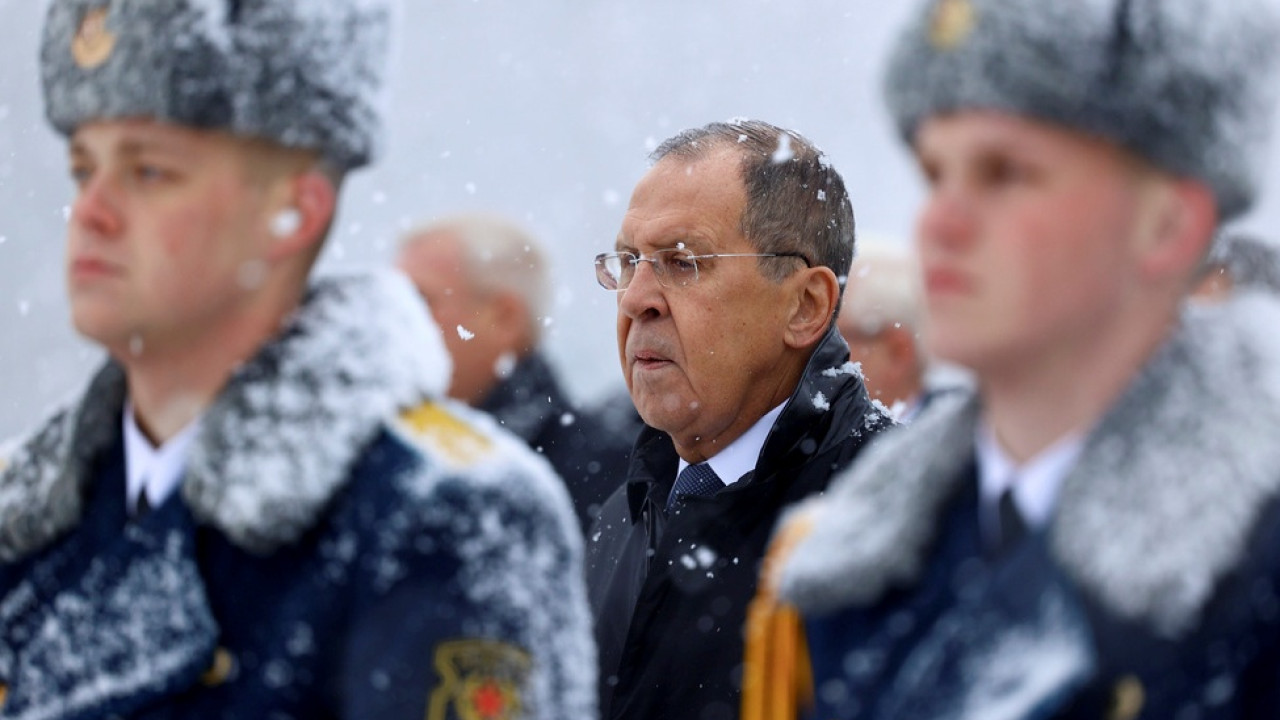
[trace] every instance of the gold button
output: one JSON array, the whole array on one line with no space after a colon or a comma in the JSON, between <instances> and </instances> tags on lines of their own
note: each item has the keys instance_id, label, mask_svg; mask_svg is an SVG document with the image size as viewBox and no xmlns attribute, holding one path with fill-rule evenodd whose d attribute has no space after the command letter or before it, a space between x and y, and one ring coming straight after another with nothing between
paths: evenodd
<instances>
[{"instance_id":1,"label":"gold button","mask_svg":"<svg viewBox=\"0 0 1280 720\"><path fill-rule=\"evenodd\" d=\"M210 687L215 687L226 682L234 675L236 667L234 657L226 648L219 646L215 651L210 665L200 678L203 685Z\"/></svg>"},{"instance_id":2,"label":"gold button","mask_svg":"<svg viewBox=\"0 0 1280 720\"><path fill-rule=\"evenodd\" d=\"M0 708L3 708L6 702L9 688L6 683L0 682Z\"/></svg>"},{"instance_id":3,"label":"gold button","mask_svg":"<svg viewBox=\"0 0 1280 720\"><path fill-rule=\"evenodd\" d=\"M1133 675L1126 675L1119 680L1113 688L1110 709L1107 716L1108 720L1132 720L1138 717L1145 703L1145 693L1141 681Z\"/></svg>"}]
</instances>

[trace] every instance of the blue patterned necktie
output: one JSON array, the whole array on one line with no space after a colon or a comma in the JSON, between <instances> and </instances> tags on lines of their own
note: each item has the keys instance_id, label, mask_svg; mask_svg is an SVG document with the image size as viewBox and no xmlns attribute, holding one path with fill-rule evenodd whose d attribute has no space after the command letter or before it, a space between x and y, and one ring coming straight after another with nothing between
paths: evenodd
<instances>
[{"instance_id":1,"label":"blue patterned necktie","mask_svg":"<svg viewBox=\"0 0 1280 720\"><path fill-rule=\"evenodd\" d=\"M671 509L681 502L682 496L692 496L709 497L725 486L710 466L705 462L690 465L680 472L672 488L667 501L667 509Z\"/></svg>"}]
</instances>

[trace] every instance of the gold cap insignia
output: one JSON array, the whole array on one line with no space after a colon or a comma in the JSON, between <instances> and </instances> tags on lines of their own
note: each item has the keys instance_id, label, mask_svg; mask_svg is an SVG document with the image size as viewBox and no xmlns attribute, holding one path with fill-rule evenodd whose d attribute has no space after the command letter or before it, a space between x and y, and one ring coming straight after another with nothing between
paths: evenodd
<instances>
[{"instance_id":1,"label":"gold cap insignia","mask_svg":"<svg viewBox=\"0 0 1280 720\"><path fill-rule=\"evenodd\" d=\"M513 645L491 640L456 640L437 645L434 663L441 679L440 684L431 692L426 720L512 720L523 716L524 706L522 694L532 667L532 661L528 653Z\"/></svg>"},{"instance_id":2,"label":"gold cap insignia","mask_svg":"<svg viewBox=\"0 0 1280 720\"><path fill-rule=\"evenodd\" d=\"M77 65L83 69L93 69L105 63L114 49L116 37L107 27L108 11L106 7L97 7L86 12L71 45L71 53Z\"/></svg>"},{"instance_id":3,"label":"gold cap insignia","mask_svg":"<svg viewBox=\"0 0 1280 720\"><path fill-rule=\"evenodd\" d=\"M947 50L955 47L970 35L976 23L976 10L970 0L942 0L935 6L930 28L930 42L938 49Z\"/></svg>"}]
</instances>

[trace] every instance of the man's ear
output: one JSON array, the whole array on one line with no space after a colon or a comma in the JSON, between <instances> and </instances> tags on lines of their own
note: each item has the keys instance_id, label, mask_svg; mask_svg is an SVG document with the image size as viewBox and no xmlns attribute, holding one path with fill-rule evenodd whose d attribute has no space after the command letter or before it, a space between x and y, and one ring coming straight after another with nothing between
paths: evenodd
<instances>
[{"instance_id":1,"label":"man's ear","mask_svg":"<svg viewBox=\"0 0 1280 720\"><path fill-rule=\"evenodd\" d=\"M1201 182L1185 179L1164 179L1148 199L1151 204L1147 211L1152 213L1144 232L1139 237L1139 267L1152 280L1172 279L1181 282L1189 281L1201 264L1215 233L1218 219L1215 199L1211 190Z\"/></svg>"},{"instance_id":2,"label":"man's ear","mask_svg":"<svg viewBox=\"0 0 1280 720\"><path fill-rule=\"evenodd\" d=\"M493 331L499 334L503 348L514 351L521 354L532 346L529 312L523 300L514 292L500 291L495 293L487 300L488 310L491 314Z\"/></svg>"},{"instance_id":3,"label":"man's ear","mask_svg":"<svg viewBox=\"0 0 1280 720\"><path fill-rule=\"evenodd\" d=\"M268 251L267 260L277 261L314 248L322 242L336 211L337 193L332 181L318 170L310 170L285 180L284 190L279 194L281 199L274 204L270 221L276 226L272 230L273 242ZM291 220L287 223L275 221L287 215Z\"/></svg>"},{"instance_id":4,"label":"man's ear","mask_svg":"<svg viewBox=\"0 0 1280 720\"><path fill-rule=\"evenodd\" d=\"M810 347L820 341L830 326L839 301L839 283L833 271L829 268L820 266L803 270L794 279L795 293L790 315L784 334L784 340L788 346L797 349Z\"/></svg>"}]
</instances>

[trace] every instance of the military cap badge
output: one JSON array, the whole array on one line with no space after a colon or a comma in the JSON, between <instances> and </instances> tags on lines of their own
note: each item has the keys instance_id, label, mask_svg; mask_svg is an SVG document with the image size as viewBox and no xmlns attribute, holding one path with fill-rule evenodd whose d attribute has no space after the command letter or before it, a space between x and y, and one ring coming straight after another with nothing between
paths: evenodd
<instances>
[{"instance_id":1,"label":"military cap badge","mask_svg":"<svg viewBox=\"0 0 1280 720\"><path fill-rule=\"evenodd\" d=\"M116 38L107 26L108 11L106 7L98 7L88 10L85 14L71 44L71 53L77 65L83 69L93 69L105 63L114 49Z\"/></svg>"}]
</instances>

